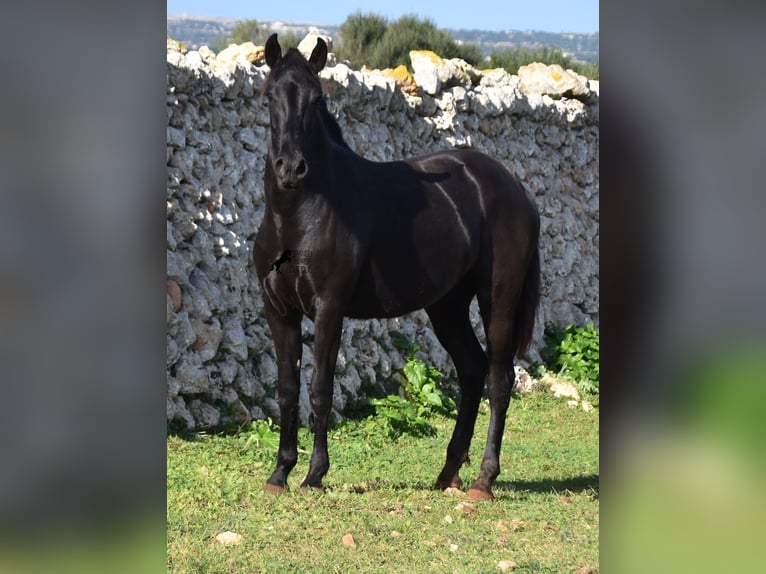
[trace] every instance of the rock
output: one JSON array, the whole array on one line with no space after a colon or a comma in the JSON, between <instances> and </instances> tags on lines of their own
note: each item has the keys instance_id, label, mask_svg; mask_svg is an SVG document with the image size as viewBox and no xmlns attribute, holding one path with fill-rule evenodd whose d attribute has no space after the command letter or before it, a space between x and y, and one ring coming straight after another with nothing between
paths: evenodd
<instances>
[{"instance_id":1,"label":"rock","mask_svg":"<svg viewBox=\"0 0 766 574\"><path fill-rule=\"evenodd\" d=\"M177 361L181 354L177 344L173 338L167 335L166 342L166 365L169 367L173 365Z\"/></svg>"},{"instance_id":2,"label":"rock","mask_svg":"<svg viewBox=\"0 0 766 574\"><path fill-rule=\"evenodd\" d=\"M176 405L173 397L167 394L166 399L166 421L172 421L176 416Z\"/></svg>"},{"instance_id":3,"label":"rock","mask_svg":"<svg viewBox=\"0 0 766 574\"><path fill-rule=\"evenodd\" d=\"M184 55L187 51L187 49L183 43L179 41L173 39L169 36L167 36L167 52L177 52Z\"/></svg>"},{"instance_id":4,"label":"rock","mask_svg":"<svg viewBox=\"0 0 766 574\"><path fill-rule=\"evenodd\" d=\"M402 64L395 68L388 68L384 69L380 72L384 77L388 77L393 79L398 87L404 92L411 95L416 96L419 94L419 88L413 76L404 64Z\"/></svg>"},{"instance_id":5,"label":"rock","mask_svg":"<svg viewBox=\"0 0 766 574\"><path fill-rule=\"evenodd\" d=\"M533 63L520 67L518 71L519 87L522 92L547 95L553 98L569 97L583 99L588 99L591 94L587 78L576 73L571 70L564 70L559 64L549 65L538 63Z\"/></svg>"},{"instance_id":6,"label":"rock","mask_svg":"<svg viewBox=\"0 0 766 574\"><path fill-rule=\"evenodd\" d=\"M304 37L296 48L308 59L316 46L318 38L322 38L326 43L328 47L328 52L332 52L332 40L330 36L322 33L317 29L311 29L309 33Z\"/></svg>"},{"instance_id":7,"label":"rock","mask_svg":"<svg viewBox=\"0 0 766 574\"><path fill-rule=\"evenodd\" d=\"M174 377L168 376L167 380L168 396L169 397L174 399L177 396L181 389L181 387L177 380Z\"/></svg>"},{"instance_id":8,"label":"rock","mask_svg":"<svg viewBox=\"0 0 766 574\"><path fill-rule=\"evenodd\" d=\"M514 365L515 379L513 390L515 393L525 394L542 390L543 386L540 382L535 379L522 367L518 365Z\"/></svg>"},{"instance_id":9,"label":"rock","mask_svg":"<svg viewBox=\"0 0 766 574\"><path fill-rule=\"evenodd\" d=\"M213 323L205 323L197 319L192 319L192 324L197 335L195 340L190 348L199 353L200 357L203 362L213 359L217 353L222 340L222 334L220 324L217 319L213 319Z\"/></svg>"},{"instance_id":10,"label":"rock","mask_svg":"<svg viewBox=\"0 0 766 574\"><path fill-rule=\"evenodd\" d=\"M182 295L181 290L177 282L173 280L168 280L166 284L166 288L167 292L171 299L173 308L176 312L180 310L182 302Z\"/></svg>"},{"instance_id":11,"label":"rock","mask_svg":"<svg viewBox=\"0 0 766 574\"><path fill-rule=\"evenodd\" d=\"M230 418L235 424L242 425L249 423L253 418L250 412L244 403L237 399L230 407Z\"/></svg>"},{"instance_id":12,"label":"rock","mask_svg":"<svg viewBox=\"0 0 766 574\"><path fill-rule=\"evenodd\" d=\"M425 92L431 95L436 95L443 89L458 85L469 87L478 82L482 76L481 72L461 59L443 59L432 51L424 50L412 50L410 55L415 81Z\"/></svg>"},{"instance_id":13,"label":"rock","mask_svg":"<svg viewBox=\"0 0 766 574\"><path fill-rule=\"evenodd\" d=\"M451 77L451 70L446 61L432 51L428 50L413 50L409 53L415 81L427 94L433 95L437 94L441 89L443 84L449 81Z\"/></svg>"},{"instance_id":14,"label":"rock","mask_svg":"<svg viewBox=\"0 0 766 574\"><path fill-rule=\"evenodd\" d=\"M450 78L447 82L447 87L452 87L456 85L467 87L478 84L483 74L477 69L463 60L458 58L454 58L445 61L450 71Z\"/></svg>"},{"instance_id":15,"label":"rock","mask_svg":"<svg viewBox=\"0 0 766 574\"><path fill-rule=\"evenodd\" d=\"M256 46L253 42L249 41L241 44L231 44L226 48L220 51L217 56L217 60L224 62L230 62L249 63L254 64L263 61L265 52L263 46Z\"/></svg>"},{"instance_id":16,"label":"rock","mask_svg":"<svg viewBox=\"0 0 766 574\"><path fill-rule=\"evenodd\" d=\"M235 380L238 373L239 366L233 357L229 357L221 363L218 363L221 374L223 384L228 385L232 384Z\"/></svg>"},{"instance_id":17,"label":"rock","mask_svg":"<svg viewBox=\"0 0 766 574\"><path fill-rule=\"evenodd\" d=\"M243 537L239 534L231 531L226 531L219 534L215 537L216 541L225 546L235 545L239 545Z\"/></svg>"},{"instance_id":18,"label":"rock","mask_svg":"<svg viewBox=\"0 0 766 574\"><path fill-rule=\"evenodd\" d=\"M265 353L260 355L258 362L258 374L263 384L271 385L276 381L278 372L277 371L277 365L271 355Z\"/></svg>"},{"instance_id":19,"label":"rock","mask_svg":"<svg viewBox=\"0 0 766 574\"><path fill-rule=\"evenodd\" d=\"M241 324L236 318L229 317L224 320L223 327L222 348L230 353L237 359L244 362L248 357L248 353L247 342L245 334Z\"/></svg>"},{"instance_id":20,"label":"rock","mask_svg":"<svg viewBox=\"0 0 766 574\"><path fill-rule=\"evenodd\" d=\"M202 367L201 362L198 356L186 354L181 356L175 365L175 377L180 386L180 393L189 394L199 394L205 392L208 386L208 381L206 373Z\"/></svg>"},{"instance_id":21,"label":"rock","mask_svg":"<svg viewBox=\"0 0 766 574\"><path fill-rule=\"evenodd\" d=\"M182 283L188 278L191 271L196 263L193 259L186 258L176 251L167 251L166 260L166 269L167 277L177 283Z\"/></svg>"},{"instance_id":22,"label":"rock","mask_svg":"<svg viewBox=\"0 0 766 574\"><path fill-rule=\"evenodd\" d=\"M197 428L206 429L213 429L219 426L221 415L218 409L211 405L198 399L195 399L190 402L188 409L195 421Z\"/></svg>"},{"instance_id":23,"label":"rock","mask_svg":"<svg viewBox=\"0 0 766 574\"><path fill-rule=\"evenodd\" d=\"M168 126L166 131L166 135L167 145L180 149L184 148L186 145L186 139L184 131L170 126Z\"/></svg>"},{"instance_id":24,"label":"rock","mask_svg":"<svg viewBox=\"0 0 766 574\"><path fill-rule=\"evenodd\" d=\"M178 345L182 352L186 351L196 338L196 334L190 320L188 312L184 311L176 313L169 324L169 329L168 333L172 336Z\"/></svg>"},{"instance_id":25,"label":"rock","mask_svg":"<svg viewBox=\"0 0 766 574\"><path fill-rule=\"evenodd\" d=\"M266 397L262 402L263 409L267 416L272 418L278 425L281 419L279 406L277 401L272 397Z\"/></svg>"},{"instance_id":26,"label":"rock","mask_svg":"<svg viewBox=\"0 0 766 574\"><path fill-rule=\"evenodd\" d=\"M509 86L514 87L514 84L518 85L518 76L513 76L503 68L496 68L494 69L482 70L479 84L483 87L500 87Z\"/></svg>"},{"instance_id":27,"label":"rock","mask_svg":"<svg viewBox=\"0 0 766 574\"><path fill-rule=\"evenodd\" d=\"M201 57L208 62L212 60L216 57L215 53L206 45L202 45L198 50Z\"/></svg>"},{"instance_id":28,"label":"rock","mask_svg":"<svg viewBox=\"0 0 766 574\"><path fill-rule=\"evenodd\" d=\"M193 430L197 427L195 421L191 414L186 407L185 401L182 396L178 395L173 399L172 418L169 420L176 421L182 421L188 430Z\"/></svg>"},{"instance_id":29,"label":"rock","mask_svg":"<svg viewBox=\"0 0 766 574\"><path fill-rule=\"evenodd\" d=\"M547 374L541 378L540 382L548 387L551 392L558 398L561 397L574 399L575 406L577 405L580 398L578 390L570 381Z\"/></svg>"}]
</instances>

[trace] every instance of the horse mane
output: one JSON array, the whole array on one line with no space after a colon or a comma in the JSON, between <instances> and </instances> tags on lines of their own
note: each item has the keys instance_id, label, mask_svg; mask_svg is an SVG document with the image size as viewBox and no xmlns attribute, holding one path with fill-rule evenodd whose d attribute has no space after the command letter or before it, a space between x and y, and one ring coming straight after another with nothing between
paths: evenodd
<instances>
[{"instance_id":1,"label":"horse mane","mask_svg":"<svg viewBox=\"0 0 766 574\"><path fill-rule=\"evenodd\" d=\"M319 103L318 109L320 116L320 118L330 137L337 145L350 149L346 142L339 124L334 116L329 111L327 107L326 102L323 96Z\"/></svg>"}]
</instances>

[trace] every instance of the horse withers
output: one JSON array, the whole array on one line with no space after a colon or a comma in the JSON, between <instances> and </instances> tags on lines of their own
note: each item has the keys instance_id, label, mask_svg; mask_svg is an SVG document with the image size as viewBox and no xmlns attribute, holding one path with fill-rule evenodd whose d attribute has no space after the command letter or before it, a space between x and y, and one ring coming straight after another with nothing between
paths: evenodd
<instances>
[{"instance_id":1,"label":"horse withers","mask_svg":"<svg viewBox=\"0 0 766 574\"><path fill-rule=\"evenodd\" d=\"M321 38L307 61L295 48L283 53L275 33L266 41L265 56L270 71L263 88L270 114L270 141L265 170L265 212L252 252L276 353L281 432L276 467L265 485L267 491L282 492L297 461L298 405L302 351L301 320L305 314L315 323L314 366L310 389L314 441L309 470L301 486L320 490L329 466L327 433L333 393L333 380L344 318L391 318L424 308L439 340L454 361L461 393L458 415L444 465L436 481L437 488L461 488L460 467L467 459L485 379L491 411L488 436L480 470L468 493L472 499L492 499L491 487L499 472L499 453L514 379L513 358L529 346L539 299L540 277L538 245L539 217L534 201L518 180L499 162L474 150L444 151L394 162L373 162L358 156L345 142L339 126L327 109L318 75L327 60L327 46ZM476 296L486 336L486 351L480 346L469 319L469 304Z\"/></svg>"}]
</instances>

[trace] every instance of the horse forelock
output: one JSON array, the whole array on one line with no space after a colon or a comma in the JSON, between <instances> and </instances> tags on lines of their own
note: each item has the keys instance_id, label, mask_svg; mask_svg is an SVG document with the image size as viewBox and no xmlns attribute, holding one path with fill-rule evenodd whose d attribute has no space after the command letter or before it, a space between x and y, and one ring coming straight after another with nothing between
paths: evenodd
<instances>
[{"instance_id":1,"label":"horse forelock","mask_svg":"<svg viewBox=\"0 0 766 574\"><path fill-rule=\"evenodd\" d=\"M306 80L322 91L322 88L317 75L306 58L295 48L290 48L269 72L260 90L260 95L265 96L273 84L279 81L286 76L290 76L294 74L305 75L301 80Z\"/></svg>"}]
</instances>

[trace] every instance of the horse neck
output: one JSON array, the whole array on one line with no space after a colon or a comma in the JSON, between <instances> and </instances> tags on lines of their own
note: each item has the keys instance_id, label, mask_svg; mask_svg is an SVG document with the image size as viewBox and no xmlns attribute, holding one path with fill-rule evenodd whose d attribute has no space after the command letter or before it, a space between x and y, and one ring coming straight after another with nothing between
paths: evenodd
<instances>
[{"instance_id":1,"label":"horse neck","mask_svg":"<svg viewBox=\"0 0 766 574\"><path fill-rule=\"evenodd\" d=\"M350 149L344 138L340 127L336 119L329 111L324 100L319 107L320 120L324 128L324 132L323 137L327 139L322 144L333 144L345 148Z\"/></svg>"}]
</instances>

